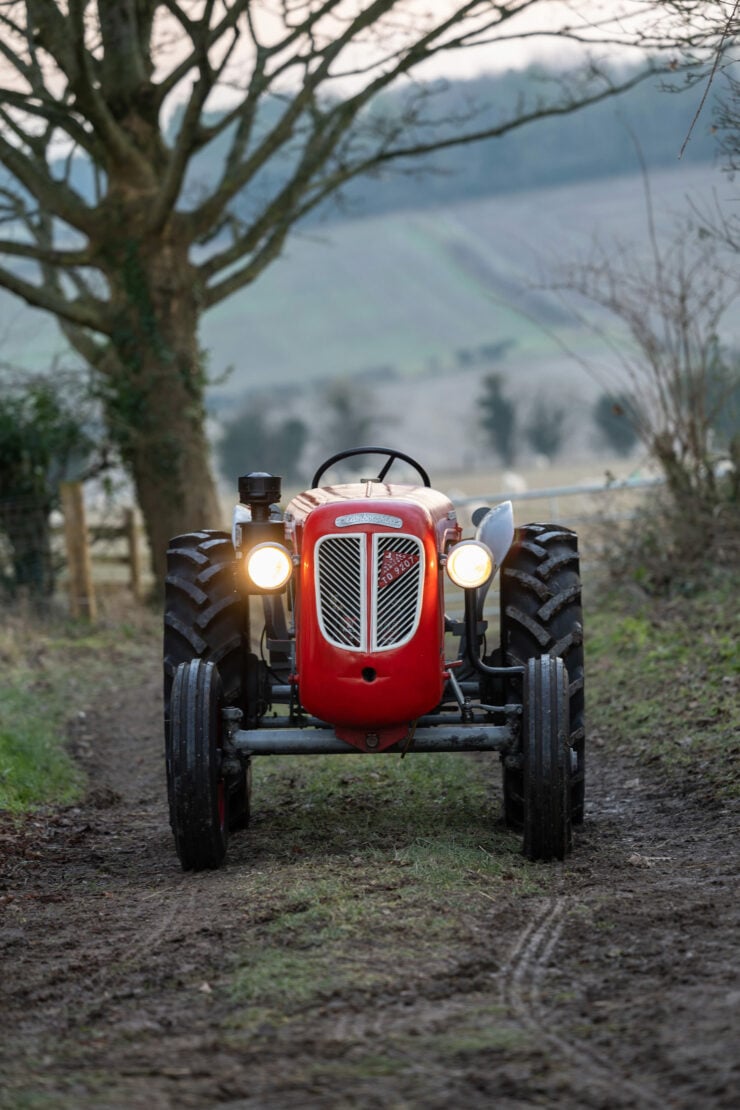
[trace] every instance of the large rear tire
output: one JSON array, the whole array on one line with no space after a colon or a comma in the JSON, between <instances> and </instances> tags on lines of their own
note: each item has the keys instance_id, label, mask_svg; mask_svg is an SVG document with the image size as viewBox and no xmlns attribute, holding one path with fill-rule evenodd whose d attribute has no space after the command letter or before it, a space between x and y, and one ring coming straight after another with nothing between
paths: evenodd
<instances>
[{"instance_id":1,"label":"large rear tire","mask_svg":"<svg viewBox=\"0 0 740 1110\"><path fill-rule=\"evenodd\" d=\"M583 622L577 536L573 531L559 526L546 524L528 524L516 529L514 542L502 566L500 588L501 618L501 657L504 665L524 665L531 659L545 654L562 659L567 670L570 725L570 745L576 756L571 788L571 817L574 825L582 824L584 817L585 786L584 660L583 643ZM522 770L510 756L504 761L504 817L510 827L521 829L524 817Z\"/></svg>"},{"instance_id":2,"label":"large rear tire","mask_svg":"<svg viewBox=\"0 0 740 1110\"><path fill-rule=\"evenodd\" d=\"M171 691L169 731L166 753L170 822L174 834L176 850L183 869L197 871L220 866L226 854L229 825L229 789L221 771L223 728L223 689L218 670L213 663L195 659L178 666Z\"/></svg>"},{"instance_id":3,"label":"large rear tire","mask_svg":"<svg viewBox=\"0 0 740 1110\"><path fill-rule=\"evenodd\" d=\"M522 734L524 838L523 850L528 859L546 861L565 858L572 846L571 817L571 750L569 742L568 686L567 673L561 659L547 656L528 660L525 674Z\"/></svg>"},{"instance_id":4,"label":"large rear tire","mask_svg":"<svg viewBox=\"0 0 740 1110\"><path fill-rule=\"evenodd\" d=\"M178 536L171 540L167 553L167 573L165 585L164 650L164 722L166 740L169 734L171 694L175 675L179 664L195 659L212 662L217 666L223 688L224 704L236 706L246 711L246 668L248 664L248 639L249 633L247 601L237 592L234 579L234 551L230 535L224 532L206 530ZM248 766L242 774L229 776L230 820L232 829L248 825L251 777Z\"/></svg>"}]
</instances>

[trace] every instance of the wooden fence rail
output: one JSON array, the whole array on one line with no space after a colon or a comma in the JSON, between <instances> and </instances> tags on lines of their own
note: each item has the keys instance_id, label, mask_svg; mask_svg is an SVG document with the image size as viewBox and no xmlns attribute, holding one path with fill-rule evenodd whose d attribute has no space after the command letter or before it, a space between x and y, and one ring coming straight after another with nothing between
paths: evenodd
<instances>
[{"instance_id":1,"label":"wooden fence rail","mask_svg":"<svg viewBox=\"0 0 740 1110\"><path fill-rule=\"evenodd\" d=\"M61 484L61 506L64 519L63 532L67 569L66 578L71 616L94 621L97 613L95 589L106 581L104 569L115 565L127 568L126 583L137 601L142 597L143 579L141 550L143 537L134 509L128 506L121 511L121 524L92 524L88 521L85 509L82 484L70 482ZM95 549L102 542L119 549L103 552Z\"/></svg>"}]
</instances>

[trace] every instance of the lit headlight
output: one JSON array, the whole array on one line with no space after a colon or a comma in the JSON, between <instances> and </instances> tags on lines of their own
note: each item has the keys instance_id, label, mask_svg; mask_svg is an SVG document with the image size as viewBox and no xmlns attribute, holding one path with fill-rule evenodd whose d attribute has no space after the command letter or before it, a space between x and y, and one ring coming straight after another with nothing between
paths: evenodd
<instances>
[{"instance_id":1,"label":"lit headlight","mask_svg":"<svg viewBox=\"0 0 740 1110\"><path fill-rule=\"evenodd\" d=\"M494 570L494 561L490 551L487 546L475 540L467 540L455 545L449 553L446 566L447 572L454 583L462 588L470 589L482 586L491 578Z\"/></svg>"},{"instance_id":2,"label":"lit headlight","mask_svg":"<svg viewBox=\"0 0 740 1110\"><path fill-rule=\"evenodd\" d=\"M262 543L254 547L249 553L246 559L246 572L252 584L260 590L271 591L282 589L290 579L293 569L292 559L288 551L280 545L272 543Z\"/></svg>"}]
</instances>

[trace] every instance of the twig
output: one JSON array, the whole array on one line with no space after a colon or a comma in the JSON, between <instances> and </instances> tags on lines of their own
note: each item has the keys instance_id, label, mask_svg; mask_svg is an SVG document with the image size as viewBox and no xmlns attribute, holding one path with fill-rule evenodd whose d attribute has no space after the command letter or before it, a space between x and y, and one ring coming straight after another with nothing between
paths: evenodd
<instances>
[{"instance_id":1,"label":"twig","mask_svg":"<svg viewBox=\"0 0 740 1110\"><path fill-rule=\"evenodd\" d=\"M698 107L692 121L679 153L679 160L682 158L694 128L701 114L718 68L725 41L729 34L740 5L740 0L736 0L733 10L728 19L720 40L707 84Z\"/></svg>"}]
</instances>

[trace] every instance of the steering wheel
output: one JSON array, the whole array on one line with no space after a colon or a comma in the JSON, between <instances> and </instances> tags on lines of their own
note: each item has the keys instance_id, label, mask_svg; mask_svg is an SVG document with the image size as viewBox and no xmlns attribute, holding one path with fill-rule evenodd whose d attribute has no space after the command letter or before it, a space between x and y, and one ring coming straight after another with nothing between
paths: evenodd
<instances>
[{"instance_id":1,"label":"steering wheel","mask_svg":"<svg viewBox=\"0 0 740 1110\"><path fill-rule=\"evenodd\" d=\"M334 465L341 460L359 455L372 454L387 456L387 461L383 466L376 480L380 482L384 480L395 460L400 459L411 465L421 478L425 487L431 487L430 480L427 473L419 463L410 456L402 452L381 447L371 447L349 449L338 453L328 459L319 467L312 480L311 488L317 488L323 475Z\"/></svg>"}]
</instances>

